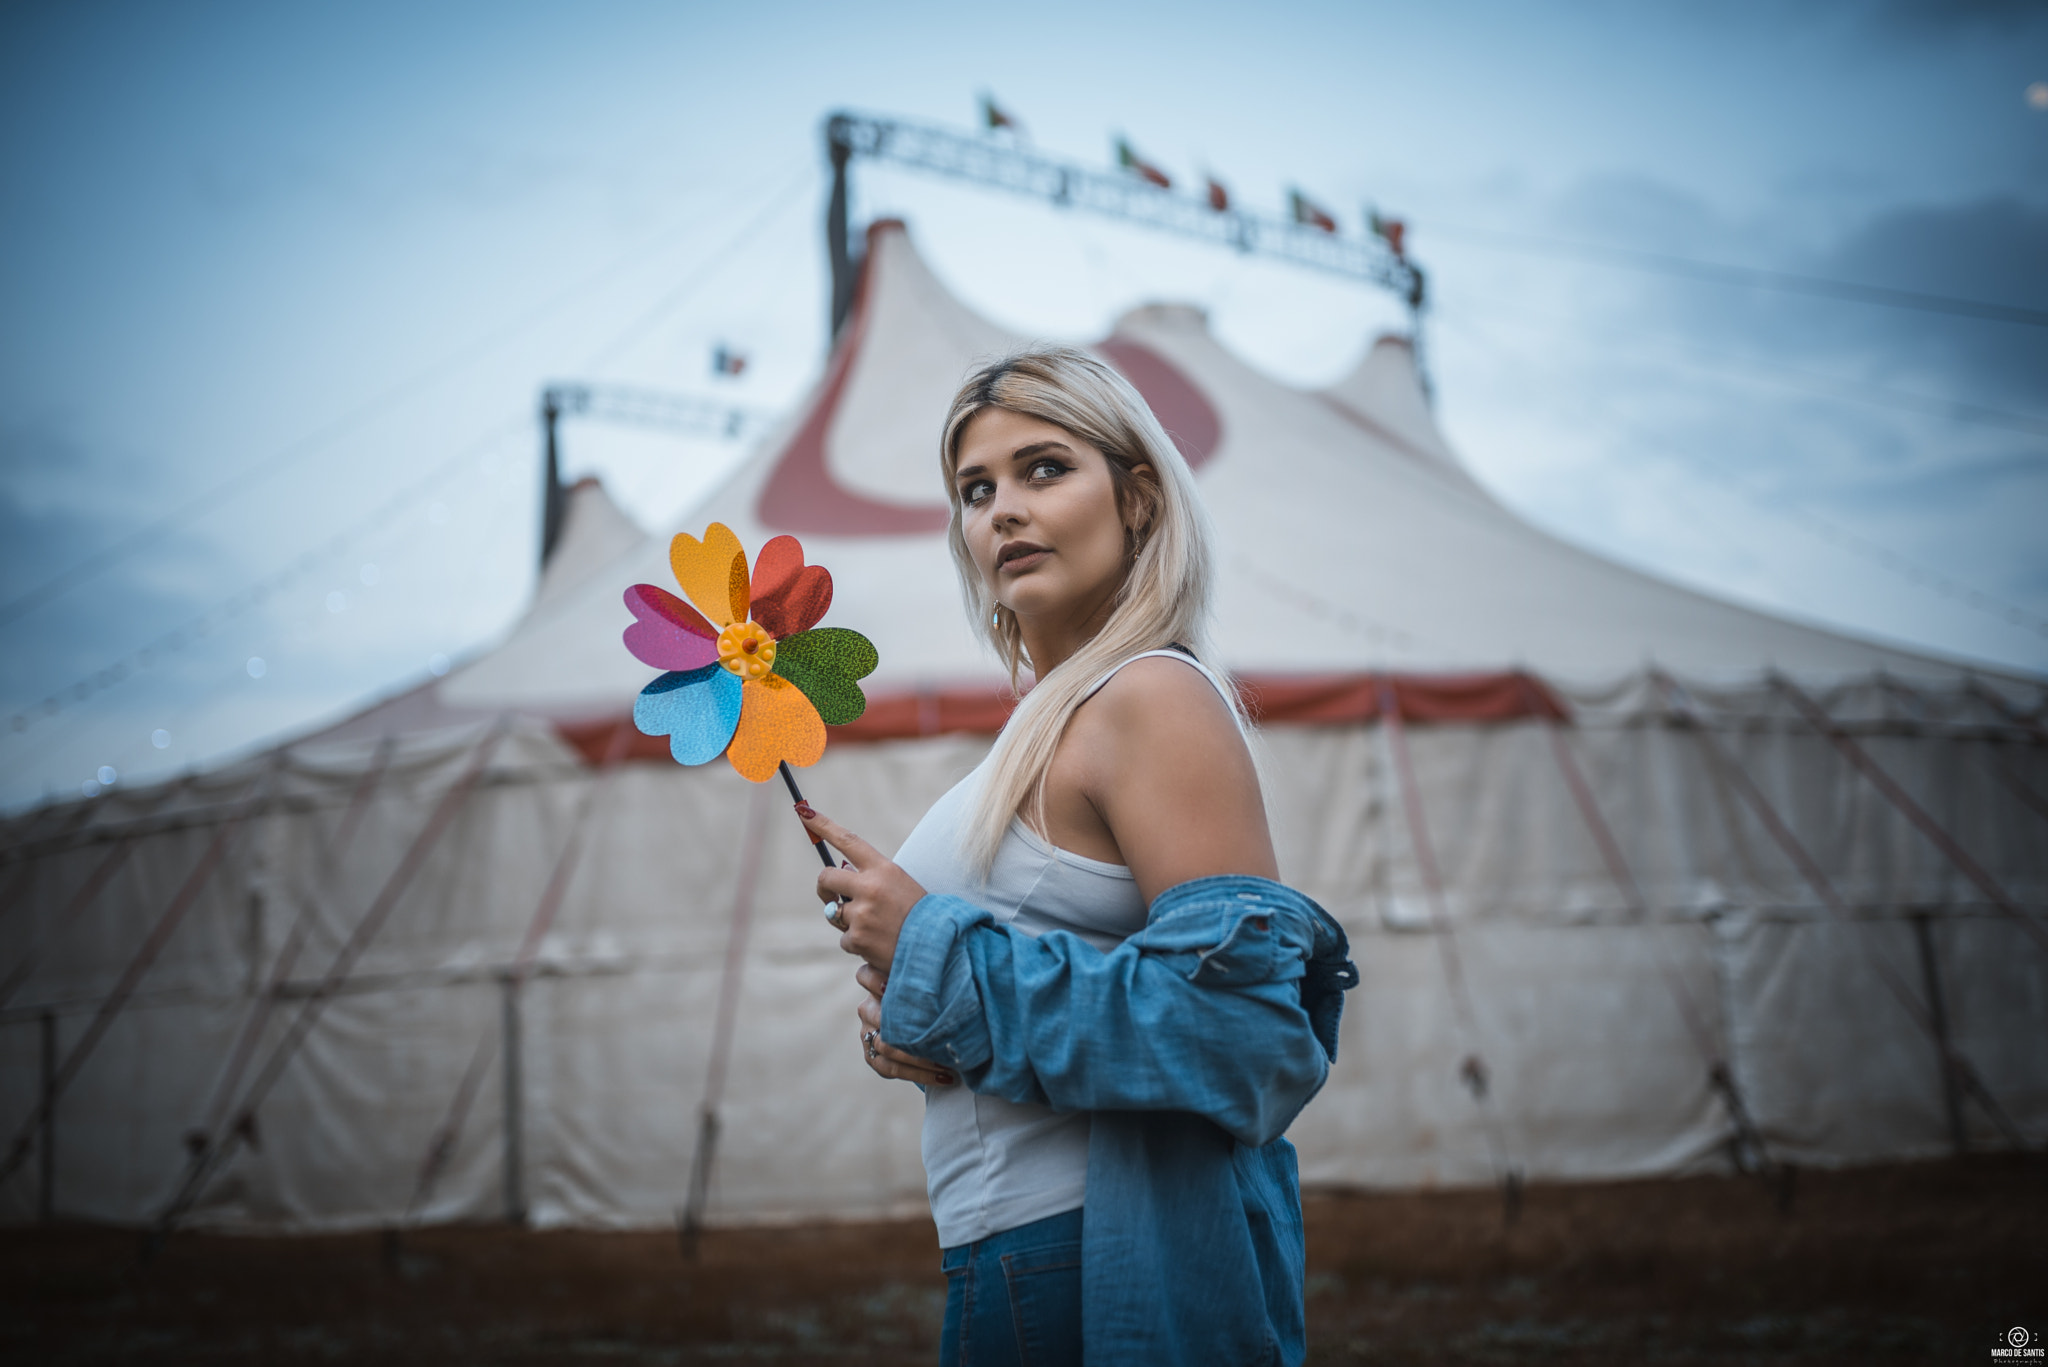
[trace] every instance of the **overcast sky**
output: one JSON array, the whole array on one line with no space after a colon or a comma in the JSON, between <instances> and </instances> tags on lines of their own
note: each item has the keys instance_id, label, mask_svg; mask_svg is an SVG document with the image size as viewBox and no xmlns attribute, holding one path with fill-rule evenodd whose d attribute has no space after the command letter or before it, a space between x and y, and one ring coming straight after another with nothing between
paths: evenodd
<instances>
[{"instance_id":1,"label":"overcast sky","mask_svg":"<svg viewBox=\"0 0 2048 1367\"><path fill-rule=\"evenodd\" d=\"M842 105L968 125L987 89L1046 151L1106 164L1117 132L1179 178L1213 169L1244 203L1274 209L1299 185L1355 232L1367 201L1404 217L1435 291L1426 340L1441 421L1478 476L1548 530L1635 566L1779 613L2016 669L2048 671L2048 328L1695 281L1630 265L1638 252L2048 310L2048 83L2048 5L2040 1L1583 4L1118 5L7 5L0 17L0 729L0 805L75 793L104 764L130 784L306 728L488 645L522 610L535 572L536 392L552 377L632 381L776 410L804 393L825 351L821 116ZM1164 297L1203 304L1227 347L1289 383L1328 383L1400 314L1373 291L962 188L860 167L856 211L901 214L948 286L998 322L1027 335L1093 340L1132 304ZM571 473L596 472L646 526L672 520L743 446L582 425L564 432ZM708 358L721 341L751 357L741 379L715 379Z\"/></svg>"}]
</instances>

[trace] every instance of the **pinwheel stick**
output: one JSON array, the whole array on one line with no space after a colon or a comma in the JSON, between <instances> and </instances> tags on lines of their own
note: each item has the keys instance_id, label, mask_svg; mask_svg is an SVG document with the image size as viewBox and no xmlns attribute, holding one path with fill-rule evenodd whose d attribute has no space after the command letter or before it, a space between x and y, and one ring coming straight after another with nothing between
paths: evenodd
<instances>
[{"instance_id":1,"label":"pinwheel stick","mask_svg":"<svg viewBox=\"0 0 2048 1367\"><path fill-rule=\"evenodd\" d=\"M805 800L786 761L781 761L779 765L779 772L795 804L803 805ZM826 868L836 867L835 862L823 840L814 840L813 844Z\"/></svg>"}]
</instances>

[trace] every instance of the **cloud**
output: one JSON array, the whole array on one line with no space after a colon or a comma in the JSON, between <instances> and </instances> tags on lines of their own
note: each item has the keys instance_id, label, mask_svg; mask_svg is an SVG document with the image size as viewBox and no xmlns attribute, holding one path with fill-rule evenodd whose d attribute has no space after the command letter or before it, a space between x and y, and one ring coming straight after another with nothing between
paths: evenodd
<instances>
[{"instance_id":1,"label":"cloud","mask_svg":"<svg viewBox=\"0 0 2048 1367\"><path fill-rule=\"evenodd\" d=\"M2014 425L1954 419L1956 402L2048 420L2048 330L1713 282L1643 269L1639 253L1772 270L2040 308L2048 306L2048 207L2007 196L1891 205L1841 217L1833 232L1774 211L1739 220L1686 190L1648 176L1590 178L1551 201L1545 224L1512 253L1490 257L1504 268L1493 292L1447 296L1444 324L1473 321L1497 340L1484 381L1512 412L1487 437L1500 451L1522 450L1524 469L1497 469L1503 488L1547 525L1621 557L1849 628L2041 669L2042 643L2031 625L2012 625L2003 604L2048 610L2048 557L2037 530L2048 505L2048 441ZM1691 510L1702 499L1727 515L1702 522ZM1965 588L1929 590L1929 575ZM1540 415L1553 425L1540 435L1529 424ZM1465 340L1447 330L1445 353Z\"/></svg>"},{"instance_id":2,"label":"cloud","mask_svg":"<svg viewBox=\"0 0 2048 1367\"><path fill-rule=\"evenodd\" d=\"M2048 207L1999 196L1962 204L1909 206L1880 214L1813 259L1812 272L1826 277L2020 307L2048 310ZM2042 412L2042 377L2048 376L2048 328L1886 309L1862 309L1863 318L1855 329L1862 346L1889 350L1900 367L1937 371L1959 391L2035 412Z\"/></svg>"},{"instance_id":3,"label":"cloud","mask_svg":"<svg viewBox=\"0 0 2048 1367\"><path fill-rule=\"evenodd\" d=\"M1620 249L1603 264L1583 272L1584 293L1637 325L1675 331L1728 350L1852 379L1893 385L1915 393L2048 417L2040 378L2048 373L2048 328L1659 274L1633 252L2019 307L2048 310L2048 206L2007 195L1944 203L1895 204L1860 216L1816 244L1797 241L1803 231L1765 215L1755 222L1734 221L1688 193L1647 177L1608 177L1586 181L1560 196L1550 211L1556 237L1590 245L1593 262L1605 245Z\"/></svg>"}]
</instances>

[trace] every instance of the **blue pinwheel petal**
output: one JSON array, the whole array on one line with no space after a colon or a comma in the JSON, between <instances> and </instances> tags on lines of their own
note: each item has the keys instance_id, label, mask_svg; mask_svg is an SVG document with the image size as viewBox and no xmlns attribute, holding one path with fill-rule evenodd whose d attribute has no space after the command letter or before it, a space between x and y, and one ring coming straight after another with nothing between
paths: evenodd
<instances>
[{"instance_id":1,"label":"blue pinwheel petal","mask_svg":"<svg viewBox=\"0 0 2048 1367\"><path fill-rule=\"evenodd\" d=\"M635 726L646 735L667 735L671 741L671 753L677 762L688 765L705 763L724 753L736 730L742 707L742 679L715 663L692 671L663 673L644 688L633 705Z\"/></svg>"}]
</instances>

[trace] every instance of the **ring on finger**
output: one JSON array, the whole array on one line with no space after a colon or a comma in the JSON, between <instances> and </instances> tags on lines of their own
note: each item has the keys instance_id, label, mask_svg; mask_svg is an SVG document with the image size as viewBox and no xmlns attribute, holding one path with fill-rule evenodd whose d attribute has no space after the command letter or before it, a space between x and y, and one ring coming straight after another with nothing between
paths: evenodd
<instances>
[{"instance_id":1,"label":"ring on finger","mask_svg":"<svg viewBox=\"0 0 2048 1367\"><path fill-rule=\"evenodd\" d=\"M826 919L837 929L843 932L849 928L843 914L844 902L833 902L825 913Z\"/></svg>"},{"instance_id":2,"label":"ring on finger","mask_svg":"<svg viewBox=\"0 0 2048 1367\"><path fill-rule=\"evenodd\" d=\"M877 1040L879 1032L871 1030L864 1033L861 1037L867 1059L872 1062L878 1057Z\"/></svg>"}]
</instances>

